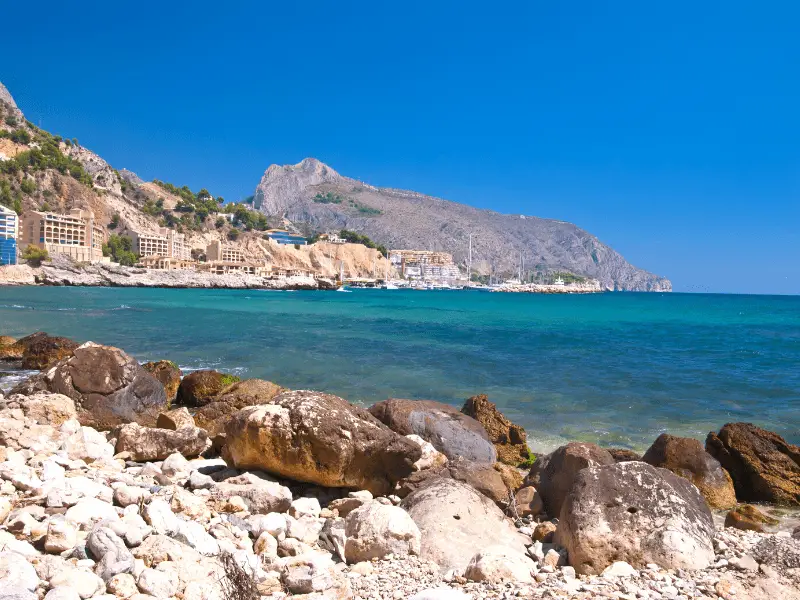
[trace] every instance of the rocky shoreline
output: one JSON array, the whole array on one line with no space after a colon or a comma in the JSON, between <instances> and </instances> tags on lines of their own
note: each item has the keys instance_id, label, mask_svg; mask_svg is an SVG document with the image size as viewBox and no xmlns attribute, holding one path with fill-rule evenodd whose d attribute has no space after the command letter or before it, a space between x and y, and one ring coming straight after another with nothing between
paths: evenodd
<instances>
[{"instance_id":1,"label":"rocky shoreline","mask_svg":"<svg viewBox=\"0 0 800 600\"><path fill-rule=\"evenodd\" d=\"M0 360L36 372L0 398L0 600L132 599L235 600L299 598L448 600L465 598L762 599L800 599L800 530L776 530L774 521L751 502L800 507L800 450L773 433L745 423L730 423L701 441L662 434L644 455L572 442L547 455L531 456L523 429L506 419L485 396L470 397L461 410L438 402L389 399L366 410L334 395L308 390L287 390L274 383L205 370L185 375L167 359L141 365L121 349L36 333L18 340L0 335Z\"/></svg>"},{"instance_id":2,"label":"rocky shoreline","mask_svg":"<svg viewBox=\"0 0 800 600\"><path fill-rule=\"evenodd\" d=\"M299 276L285 277L273 279L249 274L214 274L189 270L154 270L123 266L111 263L77 264L63 257L54 257L53 261L44 263L39 267L20 265L0 267L0 285L86 286L101 287L203 288L294 290L334 290L337 286L333 280Z\"/></svg>"}]
</instances>

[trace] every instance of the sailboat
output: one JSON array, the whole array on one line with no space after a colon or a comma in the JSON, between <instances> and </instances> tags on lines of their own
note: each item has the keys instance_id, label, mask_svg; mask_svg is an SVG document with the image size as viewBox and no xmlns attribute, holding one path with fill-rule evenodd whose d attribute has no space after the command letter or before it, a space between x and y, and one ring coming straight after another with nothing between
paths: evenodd
<instances>
[{"instance_id":1,"label":"sailboat","mask_svg":"<svg viewBox=\"0 0 800 600\"><path fill-rule=\"evenodd\" d=\"M339 277L340 285L336 291L339 292L351 292L351 290L345 288L344 283L344 263L342 260L340 263L340 273Z\"/></svg>"}]
</instances>

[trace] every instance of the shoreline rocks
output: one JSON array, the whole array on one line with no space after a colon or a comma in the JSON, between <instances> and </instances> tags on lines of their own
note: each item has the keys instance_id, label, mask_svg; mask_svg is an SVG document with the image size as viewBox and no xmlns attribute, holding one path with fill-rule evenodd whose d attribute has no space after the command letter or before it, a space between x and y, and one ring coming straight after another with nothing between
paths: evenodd
<instances>
[{"instance_id":1,"label":"shoreline rocks","mask_svg":"<svg viewBox=\"0 0 800 600\"><path fill-rule=\"evenodd\" d=\"M484 428L478 421L462 413L450 405L427 400L389 399L372 405L369 409L369 413L392 430L402 435L416 435L428 442L450 459L462 458L471 462L494 464L497 460L497 453Z\"/></svg>"},{"instance_id":2,"label":"shoreline rocks","mask_svg":"<svg viewBox=\"0 0 800 600\"><path fill-rule=\"evenodd\" d=\"M285 391L270 383L252 379L227 386L194 415L217 403L227 408L213 424L225 423L215 447L187 408L171 408L166 398L103 432L79 422L88 407L81 378L116 377L131 394L131 377L117 375L108 358L134 379L142 372L155 387L163 385L137 364L127 371L122 350L89 344L17 388L23 393L0 398L0 598L138 600L158 597L197 600L225 599L234 587L249 598L282 600L290 593L318 598L433 599L586 598L769 600L800 597L800 548L790 532L756 532L769 518L753 507L739 504L717 530L704 497L690 477L708 475L708 460L697 445L659 437L648 460L688 472L689 478L638 460L622 461L594 445L570 444L537 459L523 487L519 471L508 465L447 457L422 437L394 432L366 411L338 397L311 391ZM782 462L792 451L765 432L756 434L767 445L730 443L730 448L749 447L764 473L792 474L787 463L770 464L774 451ZM117 396L106 394L99 415L126 415L131 396ZM49 391L46 383L60 371L79 399ZM90 373L83 351L93 347L101 359ZM490 410L489 429L507 427L501 415ZM443 428L426 426L425 431L458 431L451 423Z\"/></svg>"}]
</instances>

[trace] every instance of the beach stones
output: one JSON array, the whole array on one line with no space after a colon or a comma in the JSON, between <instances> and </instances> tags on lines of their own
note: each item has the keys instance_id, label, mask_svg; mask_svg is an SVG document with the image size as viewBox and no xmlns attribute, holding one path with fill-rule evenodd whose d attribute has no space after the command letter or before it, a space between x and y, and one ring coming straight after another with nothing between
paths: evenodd
<instances>
[{"instance_id":1,"label":"beach stones","mask_svg":"<svg viewBox=\"0 0 800 600\"><path fill-rule=\"evenodd\" d=\"M47 391L66 395L74 401L80 424L100 430L107 430L122 424L134 422L147 426L154 426L159 413L168 408L164 387L138 364L136 360L120 349L89 342L74 350L73 356L60 361L50 369L27 380L11 391L29 396L37 391Z\"/></svg>"},{"instance_id":2,"label":"beach stones","mask_svg":"<svg viewBox=\"0 0 800 600\"><path fill-rule=\"evenodd\" d=\"M215 396L228 386L239 381L238 377L213 370L200 370L187 374L181 382L177 392L177 403L182 406L195 407L201 407L212 401Z\"/></svg>"},{"instance_id":3,"label":"beach stones","mask_svg":"<svg viewBox=\"0 0 800 600\"><path fill-rule=\"evenodd\" d=\"M689 480L700 490L711 508L728 509L736 505L736 498L731 477L718 461L705 451L701 443L697 439L673 436L665 433L659 436L642 458L643 461L654 466L665 468L676 474Z\"/></svg>"},{"instance_id":4,"label":"beach stones","mask_svg":"<svg viewBox=\"0 0 800 600\"><path fill-rule=\"evenodd\" d=\"M607 451L594 444L573 442L560 447L547 457L537 460L527 481L536 487L537 491L541 494L546 513L552 517L558 517L561 512L562 506L579 472L586 467L615 464L614 459ZM537 473L537 477L532 477L534 469Z\"/></svg>"},{"instance_id":5,"label":"beach stones","mask_svg":"<svg viewBox=\"0 0 800 600\"><path fill-rule=\"evenodd\" d=\"M450 405L426 400L389 399L375 404L368 410L371 414L394 431L404 436L414 434L429 442L451 460L460 457L473 462L494 464L497 459L496 451L484 428L478 421L462 413Z\"/></svg>"},{"instance_id":6,"label":"beach stones","mask_svg":"<svg viewBox=\"0 0 800 600\"><path fill-rule=\"evenodd\" d=\"M760 428L750 423L728 423L717 433L709 433L706 440L706 450L721 463L731 476L737 497L741 501L759 501L791 506L800 506L800 447L788 443L778 434Z\"/></svg>"},{"instance_id":7,"label":"beach stones","mask_svg":"<svg viewBox=\"0 0 800 600\"><path fill-rule=\"evenodd\" d=\"M524 429L520 426L514 424L499 411L494 403L490 402L486 395L478 395L467 399L461 410L462 413L475 419L483 426L490 440L495 447L497 454L497 460L503 463L514 466L527 463L531 456L527 443L527 437Z\"/></svg>"},{"instance_id":8,"label":"beach stones","mask_svg":"<svg viewBox=\"0 0 800 600\"><path fill-rule=\"evenodd\" d=\"M345 556L348 563L354 563L383 558L390 554L397 556L416 555L420 553L421 534L419 528L405 510L397 506L388 505L372 500L349 513L345 519Z\"/></svg>"},{"instance_id":9,"label":"beach stones","mask_svg":"<svg viewBox=\"0 0 800 600\"><path fill-rule=\"evenodd\" d=\"M229 464L240 469L261 469L269 473L298 481L314 483L328 487L343 487L369 491L377 495L388 493L397 481L410 474L422 453L418 445L386 427L365 411L336 396L312 391L289 391L276 396L269 403L242 409L231 418L226 427L225 459Z\"/></svg>"},{"instance_id":10,"label":"beach stones","mask_svg":"<svg viewBox=\"0 0 800 600\"><path fill-rule=\"evenodd\" d=\"M195 457L201 454L208 446L209 441L207 433L202 429L194 427L184 427L176 430L142 427L134 422L120 427L117 433L117 441L115 450L117 454L127 452L133 461L148 461L163 460L173 454L178 453L186 457Z\"/></svg>"},{"instance_id":11,"label":"beach stones","mask_svg":"<svg viewBox=\"0 0 800 600\"><path fill-rule=\"evenodd\" d=\"M155 378L164 386L166 395L170 403L175 400L180 383L181 383L182 371L174 362L166 360L149 362L142 365L143 368Z\"/></svg>"},{"instance_id":12,"label":"beach stones","mask_svg":"<svg viewBox=\"0 0 800 600\"><path fill-rule=\"evenodd\" d=\"M197 425L207 430L212 437L223 433L227 423L235 412L245 407L268 403L285 389L269 381L257 379L249 379L236 382L228 386L195 413L194 417Z\"/></svg>"},{"instance_id":13,"label":"beach stones","mask_svg":"<svg viewBox=\"0 0 800 600\"><path fill-rule=\"evenodd\" d=\"M626 462L585 468L577 474L572 488L563 505L554 541L568 550L569 562L579 574L597 575L614 562L624 560L638 569L652 562L666 569L704 569L714 562L713 537L714 525L711 513L703 497L693 484L665 469L659 469L643 462Z\"/></svg>"},{"instance_id":14,"label":"beach stones","mask_svg":"<svg viewBox=\"0 0 800 600\"><path fill-rule=\"evenodd\" d=\"M437 563L443 572L454 568L462 573L474 556L489 546L501 546L516 554L524 554L526 538L517 532L513 524L492 501L469 485L452 479L442 478L435 480L406 497L401 504L417 525L422 535L420 557Z\"/></svg>"}]
</instances>

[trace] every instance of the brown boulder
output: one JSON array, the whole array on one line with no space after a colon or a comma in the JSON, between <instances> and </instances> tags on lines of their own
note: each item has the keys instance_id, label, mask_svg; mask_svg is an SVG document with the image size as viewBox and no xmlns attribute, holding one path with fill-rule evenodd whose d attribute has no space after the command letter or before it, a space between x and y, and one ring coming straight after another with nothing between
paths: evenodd
<instances>
[{"instance_id":1,"label":"brown boulder","mask_svg":"<svg viewBox=\"0 0 800 600\"><path fill-rule=\"evenodd\" d=\"M233 416L226 426L226 445L223 452L227 463L241 469L260 469L277 476L324 486L365 489L375 494L387 494L396 482L412 473L414 463L422 456L419 445L389 429L366 411L336 396L312 391L289 391L278 395L268 403L242 409Z\"/></svg>"},{"instance_id":2,"label":"brown boulder","mask_svg":"<svg viewBox=\"0 0 800 600\"><path fill-rule=\"evenodd\" d=\"M0 347L8 346L16 343L16 339L10 336L0 335Z\"/></svg>"},{"instance_id":3,"label":"brown boulder","mask_svg":"<svg viewBox=\"0 0 800 600\"><path fill-rule=\"evenodd\" d=\"M515 506L517 513L520 517L531 516L535 516L542 513L544 509L541 496L533 486L526 486L518 490L515 495Z\"/></svg>"},{"instance_id":4,"label":"brown boulder","mask_svg":"<svg viewBox=\"0 0 800 600\"><path fill-rule=\"evenodd\" d=\"M620 462L641 461L642 457L637 453L631 450L622 448L610 448L606 450L608 450L609 454L613 457L616 462Z\"/></svg>"},{"instance_id":5,"label":"brown boulder","mask_svg":"<svg viewBox=\"0 0 800 600\"><path fill-rule=\"evenodd\" d=\"M704 450L702 445L697 439L673 436L665 433L659 436L643 457L643 461L654 466L668 469L677 475L689 480L700 490L711 508L728 509L736 505L736 498L730 475L722 467L719 462Z\"/></svg>"},{"instance_id":6,"label":"brown boulder","mask_svg":"<svg viewBox=\"0 0 800 600\"><path fill-rule=\"evenodd\" d=\"M199 409L194 416L197 425L207 430L212 437L224 432L227 422L235 412L245 407L268 403L285 389L269 381L257 379L250 379L234 383L224 389L207 404Z\"/></svg>"},{"instance_id":7,"label":"brown boulder","mask_svg":"<svg viewBox=\"0 0 800 600\"><path fill-rule=\"evenodd\" d=\"M717 459L730 475L733 481L737 499L749 502L767 502L791 506L800 505L800 447L788 443L778 434L760 428L750 423L728 423L717 434L709 433L706 442L706 451Z\"/></svg>"},{"instance_id":8,"label":"brown boulder","mask_svg":"<svg viewBox=\"0 0 800 600\"><path fill-rule=\"evenodd\" d=\"M514 424L499 411L494 403L490 402L486 395L477 395L466 400L461 412L477 420L484 428L490 440L494 445L497 452L498 461L514 466L528 463L531 459L531 454L527 444L527 439L525 431L522 427Z\"/></svg>"},{"instance_id":9,"label":"brown boulder","mask_svg":"<svg viewBox=\"0 0 800 600\"><path fill-rule=\"evenodd\" d=\"M160 382L164 386L167 399L170 404L175 401L178 389L181 383L182 371L174 362L166 360L149 362L142 365L142 367Z\"/></svg>"},{"instance_id":10,"label":"brown boulder","mask_svg":"<svg viewBox=\"0 0 800 600\"><path fill-rule=\"evenodd\" d=\"M614 460L607 451L594 444L586 443L572 442L557 449L543 462L544 466L538 474L538 485L534 485L541 495L547 514L552 517L558 517L564 502L572 487L578 473L586 467L616 464ZM529 473L528 481L535 480ZM538 467L535 462L532 472Z\"/></svg>"},{"instance_id":11,"label":"brown boulder","mask_svg":"<svg viewBox=\"0 0 800 600\"><path fill-rule=\"evenodd\" d=\"M196 425L194 420L186 407L182 407L161 413L157 418L156 427L161 429L176 430L186 427L194 428Z\"/></svg>"},{"instance_id":12,"label":"brown boulder","mask_svg":"<svg viewBox=\"0 0 800 600\"><path fill-rule=\"evenodd\" d=\"M749 530L759 532L765 532L764 525L777 525L779 521L765 514L754 506L749 504L743 504L735 507L728 512L725 519L724 526L744 530Z\"/></svg>"},{"instance_id":13,"label":"brown boulder","mask_svg":"<svg viewBox=\"0 0 800 600\"><path fill-rule=\"evenodd\" d=\"M187 375L182 379L177 392L177 401L179 405L191 407L200 407L212 402L214 398L227 387L240 380L237 376L226 374L213 370L198 370Z\"/></svg>"},{"instance_id":14,"label":"brown boulder","mask_svg":"<svg viewBox=\"0 0 800 600\"><path fill-rule=\"evenodd\" d=\"M125 452L129 453L133 461L150 461L163 460L172 454L179 453L188 458L199 456L208 446L208 436L202 429L187 427L175 430L142 427L135 423L128 423L117 430L117 439L115 451L117 454Z\"/></svg>"},{"instance_id":15,"label":"brown boulder","mask_svg":"<svg viewBox=\"0 0 800 600\"><path fill-rule=\"evenodd\" d=\"M450 459L462 458L474 462L494 464L497 458L495 449L482 425L474 419L462 413L450 405L427 400L390 399L375 404L368 410L373 416L394 431L404 436L412 434L417 435L431 444Z\"/></svg>"},{"instance_id":16,"label":"brown boulder","mask_svg":"<svg viewBox=\"0 0 800 600\"><path fill-rule=\"evenodd\" d=\"M107 430L126 423L135 422L147 426L155 426L159 414L166 409L167 403L163 386L140 366L133 358L120 349L88 342L75 350L72 356L59 362L48 370L32 377L15 387L11 393L30 395L40 390L66 395L74 401L78 418L82 425L101 430Z\"/></svg>"},{"instance_id":17,"label":"brown boulder","mask_svg":"<svg viewBox=\"0 0 800 600\"><path fill-rule=\"evenodd\" d=\"M78 347L77 343L65 337L51 336L43 332L38 332L17 340L6 336L2 338L7 343L0 343L0 360L22 360L22 368L44 370L57 362L72 355L73 351Z\"/></svg>"}]
</instances>

